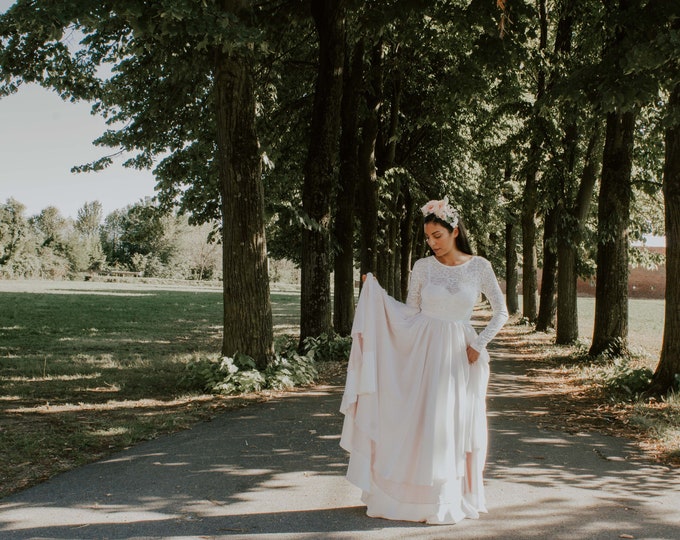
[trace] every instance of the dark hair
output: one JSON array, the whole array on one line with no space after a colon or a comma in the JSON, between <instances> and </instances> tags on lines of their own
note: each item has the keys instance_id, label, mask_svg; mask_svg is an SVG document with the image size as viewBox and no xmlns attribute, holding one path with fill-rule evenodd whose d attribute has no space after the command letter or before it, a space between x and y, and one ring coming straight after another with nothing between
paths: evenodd
<instances>
[{"instance_id":1,"label":"dark hair","mask_svg":"<svg viewBox=\"0 0 680 540\"><path fill-rule=\"evenodd\" d=\"M459 234L455 239L456 247L462 252L473 256L473 253L468 238L467 232L464 224L461 218L459 216L457 226L459 230ZM424 217L423 223L436 223L446 228L451 234L454 229L450 224L436 216L435 214L429 214Z\"/></svg>"}]
</instances>

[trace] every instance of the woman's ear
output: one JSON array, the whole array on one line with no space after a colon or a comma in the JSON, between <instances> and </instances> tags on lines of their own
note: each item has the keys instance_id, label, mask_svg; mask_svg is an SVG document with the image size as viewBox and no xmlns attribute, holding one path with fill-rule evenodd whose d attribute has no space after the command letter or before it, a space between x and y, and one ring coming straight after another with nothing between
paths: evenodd
<instances>
[{"instance_id":1,"label":"woman's ear","mask_svg":"<svg viewBox=\"0 0 680 540\"><path fill-rule=\"evenodd\" d=\"M457 227L455 227L452 232L453 237L456 238L459 234L459 228Z\"/></svg>"}]
</instances>

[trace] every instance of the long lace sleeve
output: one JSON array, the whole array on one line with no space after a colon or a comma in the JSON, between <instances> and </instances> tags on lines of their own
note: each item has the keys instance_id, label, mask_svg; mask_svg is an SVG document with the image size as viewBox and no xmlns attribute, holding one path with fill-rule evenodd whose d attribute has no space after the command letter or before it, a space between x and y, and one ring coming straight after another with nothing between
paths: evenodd
<instances>
[{"instance_id":1,"label":"long lace sleeve","mask_svg":"<svg viewBox=\"0 0 680 540\"><path fill-rule=\"evenodd\" d=\"M484 260L480 280L480 289L490 302L493 312L492 318L484 329L471 344L474 349L481 352L496 335L504 325L508 319L508 313L503 293L499 285L491 265L488 261Z\"/></svg>"},{"instance_id":2,"label":"long lace sleeve","mask_svg":"<svg viewBox=\"0 0 680 540\"><path fill-rule=\"evenodd\" d=\"M410 278L406 303L408 306L419 309L421 308L421 292L425 279L425 259L420 259L414 264Z\"/></svg>"}]
</instances>

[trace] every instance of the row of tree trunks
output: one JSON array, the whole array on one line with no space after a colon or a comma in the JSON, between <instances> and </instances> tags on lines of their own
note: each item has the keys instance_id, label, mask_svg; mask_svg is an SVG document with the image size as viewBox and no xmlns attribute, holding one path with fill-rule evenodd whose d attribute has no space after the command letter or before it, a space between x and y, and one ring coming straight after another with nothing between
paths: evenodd
<instances>
[{"instance_id":1,"label":"row of tree trunks","mask_svg":"<svg viewBox=\"0 0 680 540\"><path fill-rule=\"evenodd\" d=\"M557 243L561 230L560 223L563 218L564 200L571 188L570 179L574 171L577 140L576 118L571 104L561 107L568 121L565 126L562 142L561 154L557 156L557 162L562 164L559 169L558 191L551 193L550 205L544 217L542 282L541 287L539 308L535 330L544 332L555 326L558 262ZM554 57L566 60L571 50L571 40L573 21L574 0L566 0L556 6L559 12L555 38ZM548 90L552 89L561 77L561 71L555 68L550 75Z\"/></svg>"}]
</instances>

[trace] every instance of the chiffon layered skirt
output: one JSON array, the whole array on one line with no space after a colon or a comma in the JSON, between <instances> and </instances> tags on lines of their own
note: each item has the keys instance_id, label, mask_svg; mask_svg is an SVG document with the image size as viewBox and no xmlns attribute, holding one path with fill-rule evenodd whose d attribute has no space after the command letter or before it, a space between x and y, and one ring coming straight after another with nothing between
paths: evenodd
<instances>
[{"instance_id":1,"label":"chiffon layered skirt","mask_svg":"<svg viewBox=\"0 0 680 540\"><path fill-rule=\"evenodd\" d=\"M480 512L486 512L483 481L483 475L487 446L487 432L485 399L489 373L488 354L484 350L476 364L469 365L465 348L477 335L469 322L435 317L392 299L370 275L362 289L353 326L353 341L341 411L345 415L340 445L350 453L347 479L362 490L368 516L436 524L454 523L466 518L478 518Z\"/></svg>"}]
</instances>

